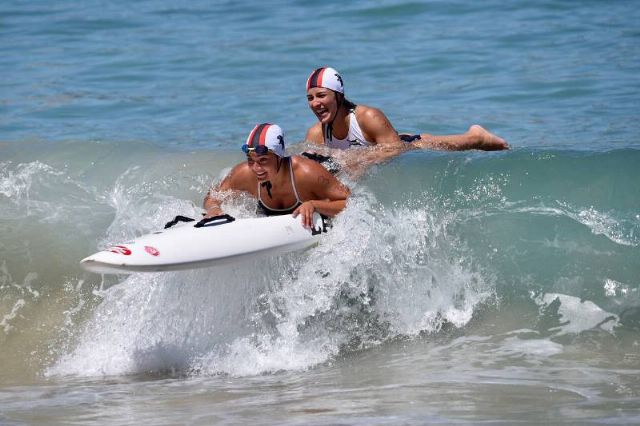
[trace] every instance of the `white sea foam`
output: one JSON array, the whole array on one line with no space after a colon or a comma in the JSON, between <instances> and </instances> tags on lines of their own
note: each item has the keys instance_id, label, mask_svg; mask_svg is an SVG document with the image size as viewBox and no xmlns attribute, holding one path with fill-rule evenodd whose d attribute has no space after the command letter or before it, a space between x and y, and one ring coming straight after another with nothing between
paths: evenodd
<instances>
[{"instance_id":1,"label":"white sea foam","mask_svg":"<svg viewBox=\"0 0 640 426\"><path fill-rule=\"evenodd\" d=\"M609 278L607 278L604 283L603 288L605 291L605 295L611 297L619 296L626 297L632 292L637 290L626 284Z\"/></svg>"},{"instance_id":2,"label":"white sea foam","mask_svg":"<svg viewBox=\"0 0 640 426\"><path fill-rule=\"evenodd\" d=\"M608 312L604 310L591 301L587 300L582 301L580 298L556 293L547 293L536 300L540 307L546 307L557 301L559 302L558 313L562 322L559 326L550 330L560 334L574 334L597 328L605 331L612 332L614 328L619 324L619 319L617 315Z\"/></svg>"},{"instance_id":3,"label":"white sea foam","mask_svg":"<svg viewBox=\"0 0 640 426\"><path fill-rule=\"evenodd\" d=\"M300 253L233 266L176 273L132 275L118 285L104 291L102 301L86 324L73 350L64 354L47 374L105 375L176 369L201 374L251 375L269 371L306 369L333 358L342 350L376 345L390 337L436 331L446 323L461 327L469 321L476 306L491 295L491 289L470 261L461 261L463 250L446 230L454 216L438 215L424 207L388 209L380 208L369 193L354 194L348 209L335 219L334 226L317 247ZM126 218L118 214L107 235L108 240L131 236L143 225L134 214ZM118 189L112 198L115 209L146 211L145 202L132 203L129 196ZM187 207L165 198L163 207L168 211ZM123 227L117 224L124 220L131 221Z\"/></svg>"},{"instance_id":4,"label":"white sea foam","mask_svg":"<svg viewBox=\"0 0 640 426\"><path fill-rule=\"evenodd\" d=\"M189 272L156 274L134 274L119 284L103 291L103 300L85 326L75 349L60 358L56 364L48 370L48 374L111 375L187 368L194 357L202 354L209 348L228 343L234 338L248 334L249 330L246 321L246 313L255 298L262 283L252 270L237 268L218 268L214 275L210 269Z\"/></svg>"},{"instance_id":5,"label":"white sea foam","mask_svg":"<svg viewBox=\"0 0 640 426\"><path fill-rule=\"evenodd\" d=\"M268 295L268 315L257 318L263 321L260 334L236 339L224 352L212 351L197 363L196 370L211 373L220 372L241 375L286 369L304 369L331 359L345 346L364 347L377 344L387 336L408 335L439 330L445 322L461 327L468 322L476 305L492 294L479 273L469 270L469 265L450 260L453 248L448 240L446 228L450 217L436 219L427 211L404 209L393 210L371 209L371 199L366 195L353 197L349 209L337 218L333 230L318 247L308 252L305 260L293 274L281 276L281 285ZM270 326L265 323L265 317L271 320Z\"/></svg>"}]
</instances>

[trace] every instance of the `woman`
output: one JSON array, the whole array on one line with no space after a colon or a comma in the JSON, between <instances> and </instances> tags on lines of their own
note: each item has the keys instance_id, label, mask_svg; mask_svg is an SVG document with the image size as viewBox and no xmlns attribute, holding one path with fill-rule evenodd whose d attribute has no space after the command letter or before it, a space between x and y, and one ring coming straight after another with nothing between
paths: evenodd
<instances>
[{"instance_id":1,"label":"woman","mask_svg":"<svg viewBox=\"0 0 640 426\"><path fill-rule=\"evenodd\" d=\"M286 157L283 131L278 125L264 123L254 127L242 149L246 154L248 160L235 166L217 187L213 188L206 196L204 202L207 218L223 214L221 207L222 201L221 192L227 191L248 193L257 199L259 211L266 215L274 215L293 214L294 218L301 215L303 227L311 228L314 211L329 217L335 216L344 208L350 191L323 167L315 161L299 156Z\"/></svg>"},{"instance_id":2,"label":"woman","mask_svg":"<svg viewBox=\"0 0 640 426\"><path fill-rule=\"evenodd\" d=\"M459 135L435 136L428 134L398 134L382 111L365 105L356 105L345 98L342 77L335 69L328 67L315 69L309 77L306 84L308 105L319 121L307 131L306 140L319 144L323 144L331 148L346 149L353 146L364 146L387 145L389 149L385 151L387 156L396 155L404 149L419 148L454 150L478 149L483 150L498 150L509 149L505 140L494 135L478 125L471 126L467 132ZM404 145L404 141L411 144Z\"/></svg>"}]
</instances>

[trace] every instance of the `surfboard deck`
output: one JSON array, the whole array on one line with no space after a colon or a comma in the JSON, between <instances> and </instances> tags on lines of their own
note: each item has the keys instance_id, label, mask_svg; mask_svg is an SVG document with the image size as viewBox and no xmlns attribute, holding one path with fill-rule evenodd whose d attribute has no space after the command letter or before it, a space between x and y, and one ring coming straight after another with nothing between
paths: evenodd
<instances>
[{"instance_id":1,"label":"surfboard deck","mask_svg":"<svg viewBox=\"0 0 640 426\"><path fill-rule=\"evenodd\" d=\"M300 217L294 218L290 215L237 219L225 215L214 218L205 223L197 222L179 223L167 229L144 235L131 241L115 245L81 260L80 265L86 270L97 273L116 274L125 274L139 272L156 272L192 269L232 263L254 257L272 256L306 248L316 244L321 234L328 231L326 219L314 212L314 226L310 229L306 229L302 226Z\"/></svg>"}]
</instances>

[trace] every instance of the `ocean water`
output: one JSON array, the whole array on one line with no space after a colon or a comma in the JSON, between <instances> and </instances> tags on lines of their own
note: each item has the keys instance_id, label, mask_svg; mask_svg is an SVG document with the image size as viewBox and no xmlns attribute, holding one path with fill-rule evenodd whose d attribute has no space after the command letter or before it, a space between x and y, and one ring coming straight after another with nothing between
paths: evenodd
<instances>
[{"instance_id":1,"label":"ocean water","mask_svg":"<svg viewBox=\"0 0 640 426\"><path fill-rule=\"evenodd\" d=\"M0 424L342 424L346 425L459 423L640 424L640 143L636 126L640 118L640 10L633 1L602 2L392 1L315 2L147 1L30 2L5 0L0 8ZM342 72L348 99L382 108L399 131L459 134L476 122L507 139L513 149L502 152L412 151L369 169L359 178L341 174L354 193L328 235L311 250L224 267L169 273L102 276L81 271L79 260L103 247L155 230L177 214L196 215L207 187L243 158L239 148L254 124L267 121L282 125L292 154L309 148L303 137L315 119L305 103L304 82L314 67L330 65ZM233 215L251 215L252 202L243 199L226 207Z\"/></svg>"}]
</instances>

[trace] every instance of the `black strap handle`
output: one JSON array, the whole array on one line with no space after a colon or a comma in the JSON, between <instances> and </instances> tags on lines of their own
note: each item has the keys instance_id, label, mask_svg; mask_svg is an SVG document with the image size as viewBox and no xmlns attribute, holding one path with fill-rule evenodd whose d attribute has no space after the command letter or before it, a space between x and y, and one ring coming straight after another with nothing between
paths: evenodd
<instances>
[{"instance_id":1,"label":"black strap handle","mask_svg":"<svg viewBox=\"0 0 640 426\"><path fill-rule=\"evenodd\" d=\"M195 219L179 215L172 219L174 220L168 222L165 224L164 229L167 229L175 225L180 222L190 222L195 221Z\"/></svg>"},{"instance_id":2,"label":"black strap handle","mask_svg":"<svg viewBox=\"0 0 640 426\"><path fill-rule=\"evenodd\" d=\"M233 222L235 218L227 214L222 214L224 215L220 215L208 218L203 219L194 225L194 227L198 228L202 227L215 226Z\"/></svg>"},{"instance_id":3,"label":"black strap handle","mask_svg":"<svg viewBox=\"0 0 640 426\"><path fill-rule=\"evenodd\" d=\"M320 214L321 220L321 227L319 228L315 228L315 224L311 229L311 232L313 236L320 234L325 233L329 230L327 229L332 227L332 223L330 218L329 217L322 214Z\"/></svg>"}]
</instances>

